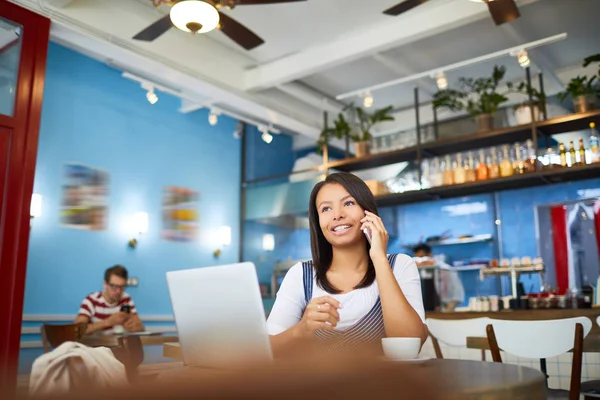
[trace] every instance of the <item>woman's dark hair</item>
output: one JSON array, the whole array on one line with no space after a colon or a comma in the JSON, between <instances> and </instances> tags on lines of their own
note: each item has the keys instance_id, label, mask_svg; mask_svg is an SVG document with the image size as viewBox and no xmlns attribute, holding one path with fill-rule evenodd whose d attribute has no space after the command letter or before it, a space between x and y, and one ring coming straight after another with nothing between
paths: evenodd
<instances>
[{"instance_id":1,"label":"woman's dark hair","mask_svg":"<svg viewBox=\"0 0 600 400\"><path fill-rule=\"evenodd\" d=\"M332 246L326 239L320 227L319 220L319 215L316 203L317 196L322 187L329 184L338 184L344 187L349 194L354 198L360 207L377 215L377 208L374 196L364 181L351 173L341 172L328 175L325 180L316 184L311 192L309 206L310 237L313 265L316 272L316 281L318 286L330 294L340 293L341 291L332 285L327 279L326 273L331 266L333 254ZM354 289L364 288L369 286L375 281L375 269L370 257L368 269L364 277L361 281ZM367 253L371 247L367 240L365 244Z\"/></svg>"}]
</instances>

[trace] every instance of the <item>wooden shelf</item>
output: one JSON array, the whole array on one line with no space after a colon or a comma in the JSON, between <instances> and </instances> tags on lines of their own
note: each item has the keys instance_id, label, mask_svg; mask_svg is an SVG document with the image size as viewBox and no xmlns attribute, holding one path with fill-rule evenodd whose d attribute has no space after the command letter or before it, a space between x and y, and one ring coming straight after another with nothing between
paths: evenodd
<instances>
[{"instance_id":1,"label":"wooden shelf","mask_svg":"<svg viewBox=\"0 0 600 400\"><path fill-rule=\"evenodd\" d=\"M550 135L587 129L590 122L596 121L600 127L600 109L584 113L571 114L535 123L515 126L443 139L420 145L423 157L441 156L470 150L474 151L483 148L524 141L532 138L532 131L535 126L542 135ZM363 157L340 160L330 163L328 167L337 170L349 172L382 166L405 161L412 161L417 159L417 146L412 146L403 149L368 155Z\"/></svg>"},{"instance_id":2,"label":"wooden shelf","mask_svg":"<svg viewBox=\"0 0 600 400\"><path fill-rule=\"evenodd\" d=\"M551 135L582 130L589 129L589 122L596 122L599 127L600 121L600 109L584 113L571 114L559 117L536 123L538 130L545 135Z\"/></svg>"},{"instance_id":3,"label":"wooden shelf","mask_svg":"<svg viewBox=\"0 0 600 400\"><path fill-rule=\"evenodd\" d=\"M485 268L480 271L483 276L509 275L514 272L518 274L523 273L539 273L544 272L544 265L536 265L534 266L530 266L508 267L501 267Z\"/></svg>"},{"instance_id":4,"label":"wooden shelf","mask_svg":"<svg viewBox=\"0 0 600 400\"><path fill-rule=\"evenodd\" d=\"M378 167L406 161L417 160L417 146L412 146L407 148L373 154L358 158L353 158L336 161L329 164L329 168L347 172Z\"/></svg>"},{"instance_id":5,"label":"wooden shelf","mask_svg":"<svg viewBox=\"0 0 600 400\"><path fill-rule=\"evenodd\" d=\"M459 197L477 194L513 189L545 185L545 184L579 180L596 178L600 177L600 163L586 165L567 168L557 168L538 172L519 175L514 175L509 177L463 184L443 186L420 190L410 191L402 193L395 193L377 197L376 199L378 206L391 206L447 198Z\"/></svg>"},{"instance_id":6,"label":"wooden shelf","mask_svg":"<svg viewBox=\"0 0 600 400\"><path fill-rule=\"evenodd\" d=\"M438 241L434 241L424 242L422 243L432 246L437 246L454 245L474 243L485 242L491 241L494 237L490 234L483 234L481 235L476 235L471 237L461 238L447 239ZM413 244L406 244L402 247L409 248L413 248L419 244L415 243Z\"/></svg>"}]
</instances>

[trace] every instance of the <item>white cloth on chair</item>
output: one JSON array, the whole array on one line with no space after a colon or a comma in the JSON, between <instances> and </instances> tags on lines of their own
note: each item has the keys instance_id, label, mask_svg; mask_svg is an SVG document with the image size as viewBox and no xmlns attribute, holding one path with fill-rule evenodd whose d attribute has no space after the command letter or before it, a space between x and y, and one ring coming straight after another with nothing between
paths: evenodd
<instances>
[{"instance_id":1,"label":"white cloth on chair","mask_svg":"<svg viewBox=\"0 0 600 400\"><path fill-rule=\"evenodd\" d=\"M71 361L77 361L84 371L85 376L90 377L91 384L95 387L116 387L123 386L128 384L125 366L115 358L111 350L105 347L92 348L76 342L65 342L51 352L42 355L34 361L30 377L29 390L30 395L43 394L53 394L66 393L78 384L75 380L79 377L74 375Z\"/></svg>"}]
</instances>

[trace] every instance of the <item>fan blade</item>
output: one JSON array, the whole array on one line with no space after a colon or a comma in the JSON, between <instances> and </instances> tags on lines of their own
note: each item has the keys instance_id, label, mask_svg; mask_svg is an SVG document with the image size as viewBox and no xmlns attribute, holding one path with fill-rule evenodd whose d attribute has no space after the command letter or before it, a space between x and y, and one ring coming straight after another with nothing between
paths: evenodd
<instances>
[{"instance_id":1,"label":"fan blade","mask_svg":"<svg viewBox=\"0 0 600 400\"><path fill-rule=\"evenodd\" d=\"M516 4L514 0L495 0L487 3L489 10L494 21L496 25L500 25L504 23L509 22L520 17L520 13Z\"/></svg>"},{"instance_id":2,"label":"fan blade","mask_svg":"<svg viewBox=\"0 0 600 400\"><path fill-rule=\"evenodd\" d=\"M295 2L308 1L306 0L238 0L236 5L262 5L267 4L286 3Z\"/></svg>"},{"instance_id":3,"label":"fan blade","mask_svg":"<svg viewBox=\"0 0 600 400\"><path fill-rule=\"evenodd\" d=\"M262 39L243 25L227 15L219 11L220 21L219 25L222 32L235 42L247 50L250 50L264 43L263 39Z\"/></svg>"},{"instance_id":4,"label":"fan blade","mask_svg":"<svg viewBox=\"0 0 600 400\"><path fill-rule=\"evenodd\" d=\"M143 30L133 37L134 40L148 41L152 41L154 40L166 32L173 26L171 22L169 14L168 14Z\"/></svg>"},{"instance_id":5,"label":"fan blade","mask_svg":"<svg viewBox=\"0 0 600 400\"><path fill-rule=\"evenodd\" d=\"M383 13L391 16L395 16L399 15L416 7L428 1L429 0L406 0L384 11Z\"/></svg>"}]
</instances>

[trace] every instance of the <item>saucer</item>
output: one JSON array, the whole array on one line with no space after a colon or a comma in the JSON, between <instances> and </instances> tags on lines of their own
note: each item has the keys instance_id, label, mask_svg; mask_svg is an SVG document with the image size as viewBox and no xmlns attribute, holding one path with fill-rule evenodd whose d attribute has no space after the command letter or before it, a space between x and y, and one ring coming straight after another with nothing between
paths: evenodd
<instances>
[{"instance_id":1,"label":"saucer","mask_svg":"<svg viewBox=\"0 0 600 400\"><path fill-rule=\"evenodd\" d=\"M385 361L400 362L421 362L434 359L433 357L426 355L421 354L416 357L417 358L409 359L401 359L403 360L398 359L394 359L384 356Z\"/></svg>"}]
</instances>

